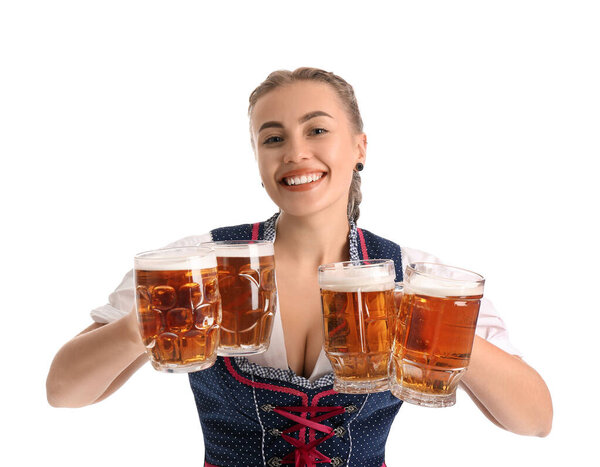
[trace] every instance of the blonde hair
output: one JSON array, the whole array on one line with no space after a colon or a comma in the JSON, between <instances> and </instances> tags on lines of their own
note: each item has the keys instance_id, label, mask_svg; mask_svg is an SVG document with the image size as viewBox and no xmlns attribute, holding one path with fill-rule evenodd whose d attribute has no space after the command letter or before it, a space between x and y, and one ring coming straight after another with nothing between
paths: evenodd
<instances>
[{"instance_id":1,"label":"blonde hair","mask_svg":"<svg viewBox=\"0 0 600 467\"><path fill-rule=\"evenodd\" d=\"M315 68L302 67L293 71L285 70L278 70L271 73L250 95L249 99L248 116L250 117L256 103L262 96L279 87L300 81L315 81L329 84L339 97L345 108L353 129L357 133L363 133L363 122L352 86L342 78L330 72ZM359 206L362 200L361 185L361 178L359 172L354 169L349 194L347 212L349 219L356 222L360 214Z\"/></svg>"}]
</instances>

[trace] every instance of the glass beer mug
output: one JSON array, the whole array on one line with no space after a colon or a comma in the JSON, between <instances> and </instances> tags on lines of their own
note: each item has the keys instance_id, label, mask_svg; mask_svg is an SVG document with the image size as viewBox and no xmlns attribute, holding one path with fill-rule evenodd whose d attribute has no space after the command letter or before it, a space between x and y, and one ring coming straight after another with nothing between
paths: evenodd
<instances>
[{"instance_id":1,"label":"glass beer mug","mask_svg":"<svg viewBox=\"0 0 600 467\"><path fill-rule=\"evenodd\" d=\"M220 331L220 343L216 353L221 356L240 356L262 353L268 349L275 315L278 306L273 243L269 241L249 240L232 240L202 243L201 245L212 249L216 252L219 288L222 301L222 319Z\"/></svg>"},{"instance_id":2,"label":"glass beer mug","mask_svg":"<svg viewBox=\"0 0 600 467\"><path fill-rule=\"evenodd\" d=\"M136 290L136 308L141 336L154 369L169 372L191 372L208 368L215 363L221 317L221 302L217 280L217 263L214 251L207 248L193 247L183 247L158 250L137 254L134 260L134 279Z\"/></svg>"},{"instance_id":3,"label":"glass beer mug","mask_svg":"<svg viewBox=\"0 0 600 467\"><path fill-rule=\"evenodd\" d=\"M455 404L457 386L469 363L484 284L484 278L478 274L462 269L434 263L412 263L406 269L393 349L389 380L390 390L396 397L410 403L431 407L447 407Z\"/></svg>"},{"instance_id":4,"label":"glass beer mug","mask_svg":"<svg viewBox=\"0 0 600 467\"><path fill-rule=\"evenodd\" d=\"M395 277L394 264L392 260L363 260L328 264L319 266L319 279L321 294L324 330L324 348L334 370L334 390L344 393L368 393L388 390L388 366L390 357L396 308L394 301Z\"/></svg>"}]
</instances>

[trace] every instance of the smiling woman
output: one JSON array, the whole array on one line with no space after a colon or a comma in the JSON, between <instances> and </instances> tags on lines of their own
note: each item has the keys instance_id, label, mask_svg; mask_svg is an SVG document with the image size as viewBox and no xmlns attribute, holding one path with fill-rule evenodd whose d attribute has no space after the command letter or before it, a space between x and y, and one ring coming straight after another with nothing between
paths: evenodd
<instances>
[{"instance_id":1,"label":"smiling woman","mask_svg":"<svg viewBox=\"0 0 600 467\"><path fill-rule=\"evenodd\" d=\"M366 155L367 139L363 132L363 122L354 91L351 85L339 76L319 69L304 67L293 71L281 70L271 73L263 83L251 93L248 113L251 125L251 140L254 152L257 157L262 146L272 147L272 145L285 143L282 132L286 129L282 120L259 122L261 107L274 105L282 111L288 107L281 100L290 99L289 103L295 102L304 109L308 109L306 113L299 115L296 122L298 126L304 125L303 129L306 133L306 137L323 138L329 135L331 141L332 132L346 131L345 137L351 136L358 140L349 143L358 147L359 155L354 162L361 165L359 170L352 170L350 189L347 201L348 218L357 221L360 213L359 207L362 197L360 190L361 180L359 172L363 168ZM301 171L284 174L294 178L284 184L298 186L297 177L302 184L301 175L308 175ZM266 99L259 99L267 94L271 94L271 101L257 107L257 103ZM276 128L280 133L274 131L272 135L263 134L263 131L270 128ZM335 110L327 112L324 106L329 106ZM318 171L314 173L325 175L328 173Z\"/></svg>"},{"instance_id":2,"label":"smiling woman","mask_svg":"<svg viewBox=\"0 0 600 467\"><path fill-rule=\"evenodd\" d=\"M402 403L388 391L369 394L342 394L333 390L332 367L323 350L323 326L317 266L346 260L393 259L395 280L401 281L407 264L416 261L440 262L434 256L398 245L357 226L360 198L360 172L366 161L367 140L352 87L340 77L320 69L302 68L295 71L275 71L250 96L249 114L252 144L264 187L281 211L266 221L216 229L205 235L186 237L171 246L191 245L208 240L269 240L274 242L279 305L270 346L266 352L245 358L218 358L214 367L188 375L204 431L206 466L282 465L311 466L324 463L335 466L378 467L385 465L385 447L390 427ZM134 291L131 273L109 298L109 303L91 312L96 324L65 345L56 355L48 377L48 398L52 405L74 407L94 403L115 392L143 363L146 357L132 310ZM469 369L463 382L478 407L496 424L515 433L543 436L549 432L553 415L550 395L542 378L520 359L508 340L505 326L490 302L483 299Z\"/></svg>"}]
</instances>

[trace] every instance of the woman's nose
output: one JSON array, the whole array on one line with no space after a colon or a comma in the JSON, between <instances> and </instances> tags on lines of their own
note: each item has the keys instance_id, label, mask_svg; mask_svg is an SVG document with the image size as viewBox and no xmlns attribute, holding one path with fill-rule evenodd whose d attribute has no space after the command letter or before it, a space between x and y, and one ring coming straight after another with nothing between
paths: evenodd
<instances>
[{"instance_id":1,"label":"woman's nose","mask_svg":"<svg viewBox=\"0 0 600 467\"><path fill-rule=\"evenodd\" d=\"M294 139L290 139L284 155L284 163L297 163L303 160L311 158L313 154L309 144L299 138Z\"/></svg>"}]
</instances>

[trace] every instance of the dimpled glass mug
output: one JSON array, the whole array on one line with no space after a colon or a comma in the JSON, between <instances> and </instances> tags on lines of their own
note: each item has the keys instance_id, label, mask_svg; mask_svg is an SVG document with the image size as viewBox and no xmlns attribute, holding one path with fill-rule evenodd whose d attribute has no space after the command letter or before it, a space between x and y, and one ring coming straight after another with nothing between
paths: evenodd
<instances>
[{"instance_id":1,"label":"dimpled glass mug","mask_svg":"<svg viewBox=\"0 0 600 467\"><path fill-rule=\"evenodd\" d=\"M201 245L213 249L216 253L219 288L222 302L222 320L220 330L220 343L216 353L221 356L241 356L262 353L268 349L278 303L275 269L274 248L272 242L261 240L228 240L202 243Z\"/></svg>"},{"instance_id":2,"label":"dimpled glass mug","mask_svg":"<svg viewBox=\"0 0 600 467\"><path fill-rule=\"evenodd\" d=\"M216 362L216 351L219 341L219 330L221 319L221 300L218 287L216 254L210 248L194 247L184 247L158 250L138 254L134 260L134 278L136 290L136 307L140 333L153 367L161 371L186 373L208 368Z\"/></svg>"}]
</instances>

